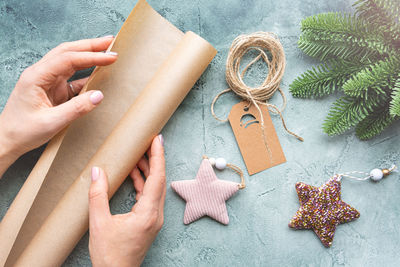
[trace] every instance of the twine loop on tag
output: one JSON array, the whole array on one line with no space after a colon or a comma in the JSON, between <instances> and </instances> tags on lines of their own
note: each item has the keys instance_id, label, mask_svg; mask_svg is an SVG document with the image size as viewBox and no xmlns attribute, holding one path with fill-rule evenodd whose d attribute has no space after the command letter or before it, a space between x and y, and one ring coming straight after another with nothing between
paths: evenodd
<instances>
[{"instance_id":1,"label":"twine loop on tag","mask_svg":"<svg viewBox=\"0 0 400 267\"><path fill-rule=\"evenodd\" d=\"M214 106L219 97L227 92L232 91L242 98L255 106L260 114L260 121L262 133L266 147L269 151L264 131L264 120L260 106L264 104L273 113L279 115L285 130L302 142L304 139L288 129L283 118L282 113L286 106L287 102L285 95L280 87L280 83L284 74L286 64L284 50L279 40L275 34L267 32L256 32L251 34L238 36L233 42L228 53L226 64L226 78L229 88L222 91L213 99L211 106L211 112L214 118L225 123L229 119L221 119L217 117L214 111ZM262 84L256 87L248 87L243 80L244 75L250 66L262 58L268 67L268 74ZM251 50L256 50L260 52L240 73L240 64L243 56ZM268 102L277 90L281 94L283 102L281 110L275 105ZM266 51L270 51L271 59L267 55Z\"/></svg>"}]
</instances>

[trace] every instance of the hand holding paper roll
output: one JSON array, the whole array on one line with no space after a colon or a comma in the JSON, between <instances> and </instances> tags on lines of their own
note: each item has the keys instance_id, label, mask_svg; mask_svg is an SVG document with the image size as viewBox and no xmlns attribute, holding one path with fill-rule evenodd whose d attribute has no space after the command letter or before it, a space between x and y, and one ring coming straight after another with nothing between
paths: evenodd
<instances>
[{"instance_id":1,"label":"hand holding paper roll","mask_svg":"<svg viewBox=\"0 0 400 267\"><path fill-rule=\"evenodd\" d=\"M103 100L103 94L99 91L88 91L76 97L86 82L87 78L68 83L67 80L75 70L95 65L106 65L112 63L117 59L116 54L97 52L107 49L113 39L113 36L101 38L65 43L52 50L40 61L26 70L21 76L8 102L5 110L0 116L0 141L8 151L2 154L3 159L1 167L0 176L12 161L23 153L42 144L73 120L89 112ZM163 212L165 196L165 168L163 148L163 139L160 134L154 139L151 147L148 152L149 161L144 155L130 174L134 183L138 203L133 207L131 212L124 214L111 216L108 201L108 181L104 171L96 166L92 170L92 182L89 193L90 235L89 247L92 261L94 266L139 266L160 229L163 223ZM146 176L146 183L142 177L140 171ZM12 122L23 122L18 125Z\"/></svg>"},{"instance_id":2,"label":"hand holding paper roll","mask_svg":"<svg viewBox=\"0 0 400 267\"><path fill-rule=\"evenodd\" d=\"M112 196L144 154L154 138L164 126L216 54L216 50L206 41L192 32L183 33L155 12L144 0L139 0L136 6L124 23L109 51L118 52L118 59L113 65L96 68L82 91L101 90L104 95L104 101L95 110L71 124L66 131L62 131L51 140L0 224L0 266L30 266L33 261L36 266L60 266L89 227L89 208L88 193L91 182L91 169L95 166L100 167L107 173L109 184L108 197Z\"/></svg>"},{"instance_id":3,"label":"hand holding paper roll","mask_svg":"<svg viewBox=\"0 0 400 267\"><path fill-rule=\"evenodd\" d=\"M77 41L61 45L51 51L39 62L24 72L8 102L5 110L0 117L1 121L0 142L6 144L13 142L10 151L15 152L16 157L30 149L40 145L74 119L87 113L100 103L103 95L97 91L90 91L78 96L73 95L79 92L88 79L84 79L73 82L71 88L67 83L67 78L77 68L89 67L93 64L103 65L113 63L116 59L116 55L92 52L77 52L71 60L71 64L66 64L67 58L63 54L87 49L92 46L96 50L105 50L114 38L107 37L97 39ZM90 237L89 249L94 266L110 266L118 263L118 266L138 266L142 262L147 251L163 224L163 209L165 197L165 167L162 140L162 136L158 135L153 141L152 147L148 151L149 161L145 156L141 159L131 173L137 195L138 202L132 209L130 213L112 216L109 211L107 191L108 184L105 172L98 167L94 167L92 171L92 184L89 191ZM37 106L41 107L45 105L44 110L37 111L38 115L32 113L31 108ZM17 134L16 138L12 138L4 133L12 132ZM4 156L12 160L15 156L4 152ZM24 123L17 125L11 123L16 119ZM145 183L141 176L139 168L147 178ZM39 120L46 121L49 125L40 125ZM65 77L56 82L51 79ZM50 82L41 85L42 80ZM38 98L30 97L36 93ZM50 103L55 107L46 107ZM52 120L47 120L47 116L51 116ZM8 167L5 163L4 170ZM33 94L30 90L36 90ZM30 119L36 115L36 119Z\"/></svg>"},{"instance_id":4,"label":"hand holding paper roll","mask_svg":"<svg viewBox=\"0 0 400 267\"><path fill-rule=\"evenodd\" d=\"M6 169L21 155L47 142L56 134L74 120L95 108L103 99L102 91L88 91L76 97L88 79L82 79L68 83L67 80L78 70L96 66L103 66L115 63L118 54L112 53L103 53L109 46L114 39L112 35L100 38L64 43L53 49L39 61L24 71L16 85L0 117L0 178Z\"/></svg>"},{"instance_id":5,"label":"hand holding paper roll","mask_svg":"<svg viewBox=\"0 0 400 267\"><path fill-rule=\"evenodd\" d=\"M73 120L89 112L102 100L103 96L100 91L89 91L76 97L86 82L87 78L72 82L70 86L66 80L79 68L91 67L92 64L103 65L112 63L117 59L116 54L97 53L97 50L105 50L111 44L112 36L89 40L84 40L63 44L52 50L40 61L25 71L18 82L14 91L9 100L5 110L0 116L1 123L0 136L0 142L4 144L10 144L9 152L3 154L8 162L12 163L13 159L21 154L42 144ZM89 247L92 261L94 266L139 266L163 224L163 212L165 196L165 167L162 134L153 139L152 145L147 154L149 159L143 156L131 173L137 195L137 203L129 213L111 216L109 208L108 199L108 182L105 172L100 168L96 167L92 168L92 182L89 193L90 240ZM35 114L32 108L45 106ZM85 49L93 48L93 52L76 52ZM16 138L12 138L6 133L16 133ZM18 125L11 123L15 120L23 123ZM10 165L4 163L2 169L5 170ZM142 177L140 171L146 176L146 183ZM39 122L44 121L49 125L44 125ZM71 59L63 54L70 54ZM71 60L69 65L65 60Z\"/></svg>"},{"instance_id":6,"label":"hand holding paper roll","mask_svg":"<svg viewBox=\"0 0 400 267\"><path fill-rule=\"evenodd\" d=\"M93 266L139 266L142 262L147 252L159 231L163 223L164 205L166 190L165 167L162 139L161 134L153 139L151 147L147 152L148 160L144 157L139 161L138 166L146 177L146 183L143 179L137 167L131 173L136 193L137 202L132 208L131 212L112 216L110 212L108 200L108 183L106 173L101 169L97 167L92 167L92 181L89 192L89 229L90 233L89 248Z\"/></svg>"}]
</instances>

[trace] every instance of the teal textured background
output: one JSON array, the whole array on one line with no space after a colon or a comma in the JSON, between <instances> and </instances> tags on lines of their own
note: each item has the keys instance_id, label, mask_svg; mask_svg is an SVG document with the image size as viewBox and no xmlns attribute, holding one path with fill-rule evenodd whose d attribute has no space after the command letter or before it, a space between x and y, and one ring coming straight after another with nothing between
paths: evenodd
<instances>
[{"instance_id":1,"label":"teal textured background","mask_svg":"<svg viewBox=\"0 0 400 267\"><path fill-rule=\"evenodd\" d=\"M165 211L165 224L144 261L144 266L259 266L263 265L296 266L399 266L400 214L399 174L393 175L378 183L343 180L342 198L361 212L361 217L355 221L338 227L332 248L324 248L312 231L296 231L288 228L287 224L299 207L294 185L298 181L320 186L334 173L355 170L367 171L376 167L385 167L399 161L400 123L396 124L371 141L361 142L351 132L334 138L327 137L320 128L334 97L318 100L292 99L287 87L295 77L316 63L301 52L296 45L300 32L299 23L304 17L321 12L352 10L350 1L308 0L252 0L244 1L220 0L177 1L149 0L150 4L161 14L183 31L193 30L212 43L219 51L213 62L164 128L168 184ZM172 180L194 179L203 154L213 157L223 157L244 169L244 165L229 124L216 121L211 116L209 107L213 97L227 87L224 74L226 54L232 41L237 35L257 31L272 31L279 35L287 56L287 69L281 86L288 96L288 106L284 113L289 128L305 138L304 144L285 133L278 117L274 116L273 120L288 162L247 178L247 186L228 201L227 206L231 224L224 226L208 218L204 218L187 226L182 224L185 202L170 189L169 184ZM22 70L35 62L49 50L62 42L117 33L136 1L130 0L111 1L107 0L70 1L56 0L39 1L23 0L2 0L0 4L0 111L3 107ZM1 219L43 150L39 149L24 156L14 164L0 181L0 217ZM126 181L111 202L113 214L129 211L134 202L135 193L130 181ZM90 266L86 234L64 265L69 266ZM217 105L216 113L226 116L232 105L239 101L234 95L222 96ZM263 79L265 72L261 63L251 69L247 82L255 84ZM228 171L216 173L220 178L236 181L238 177ZM280 97L275 97L272 102L280 104Z\"/></svg>"}]
</instances>

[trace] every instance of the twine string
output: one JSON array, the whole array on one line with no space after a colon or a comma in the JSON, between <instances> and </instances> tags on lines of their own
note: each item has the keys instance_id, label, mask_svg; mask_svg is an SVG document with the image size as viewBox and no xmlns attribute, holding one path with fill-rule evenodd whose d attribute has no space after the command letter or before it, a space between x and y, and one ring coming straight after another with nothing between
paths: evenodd
<instances>
[{"instance_id":1,"label":"twine string","mask_svg":"<svg viewBox=\"0 0 400 267\"><path fill-rule=\"evenodd\" d=\"M239 174L241 179L241 183L239 185L239 189L244 189L246 185L245 184L244 175L242 170L237 166L233 164L228 163L227 166L228 167L238 174Z\"/></svg>"},{"instance_id":2,"label":"twine string","mask_svg":"<svg viewBox=\"0 0 400 267\"><path fill-rule=\"evenodd\" d=\"M246 187L245 182L243 171L237 166L233 164L228 163L226 166L233 170L236 173L240 176L241 181L239 185L239 189L244 189ZM210 159L205 155L203 155L203 159Z\"/></svg>"},{"instance_id":3,"label":"twine string","mask_svg":"<svg viewBox=\"0 0 400 267\"><path fill-rule=\"evenodd\" d=\"M260 106L263 105L267 107L269 111L280 116L284 129L299 140L304 142L304 139L288 129L285 122L282 113L287 105L287 100L285 95L280 87L280 83L283 77L286 64L284 50L279 40L275 34L267 32L258 32L247 35L239 35L233 42L228 53L226 64L226 80L229 87L216 95L211 104L211 112L214 118L219 121L225 122L229 119L221 119L215 113L214 106L220 96L228 92L232 91L251 105L255 106L260 115L260 125L265 145L271 158L272 155L266 139L265 132L264 118ZM244 75L251 65L252 65L262 58L268 67L268 74L260 86L254 87L247 86L243 80ZM244 55L251 50L255 50L260 53L240 71L240 64ZM270 98L274 95L277 90L281 94L283 103L280 109L275 105L268 102ZM271 55L270 59L265 51L269 51Z\"/></svg>"}]
</instances>

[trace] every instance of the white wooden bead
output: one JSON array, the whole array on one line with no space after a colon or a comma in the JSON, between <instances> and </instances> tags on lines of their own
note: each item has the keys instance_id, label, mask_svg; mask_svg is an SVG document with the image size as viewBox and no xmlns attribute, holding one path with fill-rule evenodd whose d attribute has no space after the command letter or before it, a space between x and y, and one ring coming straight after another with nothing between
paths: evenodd
<instances>
[{"instance_id":1,"label":"white wooden bead","mask_svg":"<svg viewBox=\"0 0 400 267\"><path fill-rule=\"evenodd\" d=\"M215 161L215 167L220 170L222 170L226 168L227 163L225 159L223 158L217 158Z\"/></svg>"},{"instance_id":2,"label":"white wooden bead","mask_svg":"<svg viewBox=\"0 0 400 267\"><path fill-rule=\"evenodd\" d=\"M211 165L214 166L215 166L216 161L215 158L210 158L208 159Z\"/></svg>"},{"instance_id":3,"label":"white wooden bead","mask_svg":"<svg viewBox=\"0 0 400 267\"><path fill-rule=\"evenodd\" d=\"M371 179L374 181L378 181L382 179L384 175L382 170L380 169L373 169L370 173Z\"/></svg>"}]
</instances>

